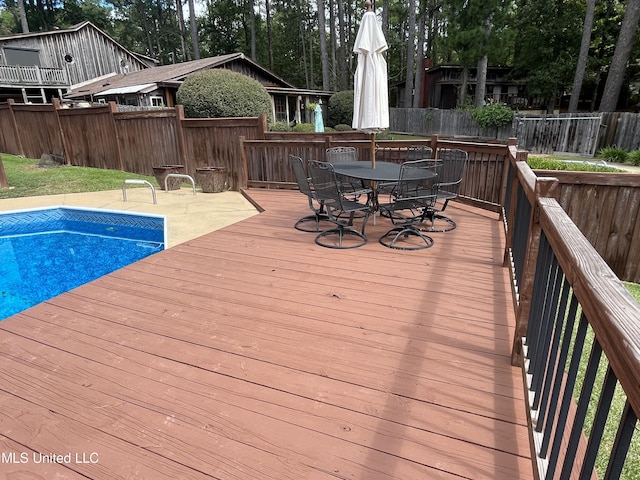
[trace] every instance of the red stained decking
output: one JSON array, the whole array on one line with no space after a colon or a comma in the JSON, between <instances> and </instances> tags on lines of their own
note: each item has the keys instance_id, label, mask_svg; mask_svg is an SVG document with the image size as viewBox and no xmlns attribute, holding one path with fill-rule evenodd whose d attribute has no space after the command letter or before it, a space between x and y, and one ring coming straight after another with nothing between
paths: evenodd
<instances>
[{"instance_id":1,"label":"red stained decking","mask_svg":"<svg viewBox=\"0 0 640 480\"><path fill-rule=\"evenodd\" d=\"M11 478L76 479L232 479L237 480L292 479L527 479L532 477L520 370L509 365L514 320L507 271L501 266L504 243L501 224L495 215L455 203L447 209L460 225L454 232L434 235L436 246L419 252L391 251L376 242L388 224L382 218L368 228L369 244L357 250L337 251L315 246L312 235L291 228L296 219L308 213L305 197L294 191L249 191L265 213L167 250L1 322L0 336L0 478Z\"/></svg>"}]
</instances>

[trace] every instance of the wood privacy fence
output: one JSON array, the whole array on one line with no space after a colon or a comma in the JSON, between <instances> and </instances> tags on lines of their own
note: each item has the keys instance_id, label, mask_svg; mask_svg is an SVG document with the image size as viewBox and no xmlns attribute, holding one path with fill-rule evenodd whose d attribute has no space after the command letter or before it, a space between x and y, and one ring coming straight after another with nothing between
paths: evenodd
<instances>
[{"instance_id":1,"label":"wood privacy fence","mask_svg":"<svg viewBox=\"0 0 640 480\"><path fill-rule=\"evenodd\" d=\"M390 110L391 131L404 132L428 136L434 134L448 137L494 139L505 141L512 136L518 138L518 148L535 153L549 154L561 151L593 157L602 147L615 146L630 151L640 149L640 114L624 112L539 115L516 114L512 123L502 128L482 129L476 124L469 111L429 109L415 109L395 108Z\"/></svg>"},{"instance_id":2,"label":"wood privacy fence","mask_svg":"<svg viewBox=\"0 0 640 480\"><path fill-rule=\"evenodd\" d=\"M193 175L197 167L215 166L227 168L231 189L239 189L246 176L240 148L239 138L262 138L266 129L266 117L222 119L185 119L181 105L174 108L131 112L117 112L115 104L81 109L62 109L58 103L51 105L28 105L9 103L0 105L0 123L2 134L0 138L0 150L7 153L39 159L43 154L63 155L69 165L121 170L136 173L152 175L154 166L184 164L186 173Z\"/></svg>"}]
</instances>

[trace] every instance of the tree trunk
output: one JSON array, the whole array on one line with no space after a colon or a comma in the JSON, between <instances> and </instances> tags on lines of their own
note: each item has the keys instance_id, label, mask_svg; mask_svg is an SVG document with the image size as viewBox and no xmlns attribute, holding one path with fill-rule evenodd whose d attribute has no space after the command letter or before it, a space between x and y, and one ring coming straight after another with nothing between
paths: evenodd
<instances>
[{"instance_id":1,"label":"tree trunk","mask_svg":"<svg viewBox=\"0 0 640 480\"><path fill-rule=\"evenodd\" d=\"M194 0L189 0L190 28L191 26L191 38L193 46L194 58L196 60L200 59L199 43L198 38L197 24L195 12Z\"/></svg>"},{"instance_id":2,"label":"tree trunk","mask_svg":"<svg viewBox=\"0 0 640 480\"><path fill-rule=\"evenodd\" d=\"M424 50L426 26L426 12L422 11L418 18L418 39L416 61L416 68L414 85L415 93L413 97L413 108L421 108L422 94L424 67Z\"/></svg>"},{"instance_id":3,"label":"tree trunk","mask_svg":"<svg viewBox=\"0 0 640 480\"><path fill-rule=\"evenodd\" d=\"M466 94L468 82L468 66L464 65L462 71L462 81L458 95L458 107L462 108L465 106L466 98Z\"/></svg>"},{"instance_id":4,"label":"tree trunk","mask_svg":"<svg viewBox=\"0 0 640 480\"><path fill-rule=\"evenodd\" d=\"M273 50L272 33L271 22L270 5L269 0L265 0L266 21L267 27L267 38L268 48L269 66L271 71L275 70L274 69L274 61Z\"/></svg>"},{"instance_id":5,"label":"tree trunk","mask_svg":"<svg viewBox=\"0 0 640 480\"><path fill-rule=\"evenodd\" d=\"M486 89L486 81L488 62L488 55L486 54L478 60L477 69L477 74L476 87L474 101L474 107L479 108L483 106L484 102L485 95Z\"/></svg>"},{"instance_id":6,"label":"tree trunk","mask_svg":"<svg viewBox=\"0 0 640 480\"><path fill-rule=\"evenodd\" d=\"M250 33L251 38L250 40L251 58L254 62L257 59L256 54L256 26L254 4L254 0L250 0L248 1L250 13Z\"/></svg>"},{"instance_id":7,"label":"tree trunk","mask_svg":"<svg viewBox=\"0 0 640 480\"><path fill-rule=\"evenodd\" d=\"M350 63L345 59L350 59L353 57L351 53L347 48L344 0L337 0L339 29L339 40L340 46L338 50L339 57L345 61L338 62L338 90L343 90L347 89L348 79L348 74L347 74Z\"/></svg>"},{"instance_id":8,"label":"tree trunk","mask_svg":"<svg viewBox=\"0 0 640 480\"><path fill-rule=\"evenodd\" d=\"M29 29L24 2L24 0L18 0L18 6L19 16L21 24L22 29L22 33L29 33Z\"/></svg>"},{"instance_id":9,"label":"tree trunk","mask_svg":"<svg viewBox=\"0 0 640 480\"><path fill-rule=\"evenodd\" d=\"M326 26L326 22L324 2L323 0L317 0L318 20L318 28L319 32L322 76L322 90L330 90L329 61L327 49Z\"/></svg>"},{"instance_id":10,"label":"tree trunk","mask_svg":"<svg viewBox=\"0 0 640 480\"><path fill-rule=\"evenodd\" d=\"M568 108L569 113L577 113L580 94L588 59L592 28L594 22L595 0L587 0L586 5L586 9L581 46L575 73L572 91Z\"/></svg>"},{"instance_id":11,"label":"tree trunk","mask_svg":"<svg viewBox=\"0 0 640 480\"><path fill-rule=\"evenodd\" d=\"M408 19L407 46L407 63L405 85L404 107L409 109L413 105L414 83L413 85L414 77L415 49L416 37L416 4L415 0L409 0L408 9L409 14Z\"/></svg>"},{"instance_id":12,"label":"tree trunk","mask_svg":"<svg viewBox=\"0 0 640 480\"><path fill-rule=\"evenodd\" d=\"M331 70L330 68L331 76L331 89L337 90L337 77L338 65L336 51L337 47L336 23L334 9L335 11L333 0L329 0L329 6L330 42L330 60Z\"/></svg>"},{"instance_id":13,"label":"tree trunk","mask_svg":"<svg viewBox=\"0 0 640 480\"><path fill-rule=\"evenodd\" d=\"M606 82L603 95L599 109L602 112L612 112L616 110L618 99L624 80L626 66L630 56L636 32L640 18L640 0L629 0L627 4L627 8L624 16Z\"/></svg>"},{"instance_id":14,"label":"tree trunk","mask_svg":"<svg viewBox=\"0 0 640 480\"><path fill-rule=\"evenodd\" d=\"M177 0L177 12L178 26L180 34L180 46L182 54L180 59L183 61L190 61L191 57L190 52L186 45L186 35L182 0Z\"/></svg>"}]
</instances>

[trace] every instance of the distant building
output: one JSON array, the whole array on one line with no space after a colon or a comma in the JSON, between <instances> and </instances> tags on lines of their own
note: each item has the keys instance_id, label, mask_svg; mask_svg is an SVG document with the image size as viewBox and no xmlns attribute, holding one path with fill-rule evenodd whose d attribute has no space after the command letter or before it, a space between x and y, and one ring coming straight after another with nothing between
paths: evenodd
<instances>
[{"instance_id":1,"label":"distant building","mask_svg":"<svg viewBox=\"0 0 640 480\"><path fill-rule=\"evenodd\" d=\"M326 105L333 92L302 89L297 88L245 56L242 52L150 68L131 73L115 75L73 88L69 94L65 95L65 99L104 103L111 101L123 105L150 107L173 107L176 103L176 92L186 77L196 72L217 68L223 68L249 76L264 85L271 98L272 106L271 121L275 121L291 123L296 122L311 122L311 116L307 110L310 103L321 103Z\"/></svg>"},{"instance_id":2,"label":"distant building","mask_svg":"<svg viewBox=\"0 0 640 480\"><path fill-rule=\"evenodd\" d=\"M430 60L425 60L424 67L423 84L420 90L420 107L426 108L455 109L458 105L459 91L463 83L463 67L459 65L444 65L432 66ZM511 79L512 67L489 66L487 71L485 101L489 103L498 103L515 108L529 108L533 106L526 94L526 86L520 81ZM477 68L470 68L468 72L466 98L474 99L477 79ZM403 98L402 93L398 98Z\"/></svg>"},{"instance_id":3,"label":"distant building","mask_svg":"<svg viewBox=\"0 0 640 480\"><path fill-rule=\"evenodd\" d=\"M88 21L66 29L6 36L0 37L0 102L12 99L17 103L50 103L53 97L65 100L68 106L79 101L102 102L114 101L118 104L143 107L171 107L175 105L177 90L187 76L198 71L214 68L225 68L250 76L264 85L272 100L272 114L270 120L291 123L312 122L312 114L307 110L310 103L326 105L333 92L299 89L240 53L219 56L193 61L160 66L151 58L129 51Z\"/></svg>"},{"instance_id":4,"label":"distant building","mask_svg":"<svg viewBox=\"0 0 640 480\"><path fill-rule=\"evenodd\" d=\"M5 101L10 98L20 103L49 103L53 97L59 98L74 85L117 73L132 73L153 66L153 60L128 50L90 22L86 21L67 29L13 35L0 37L0 101Z\"/></svg>"}]
</instances>

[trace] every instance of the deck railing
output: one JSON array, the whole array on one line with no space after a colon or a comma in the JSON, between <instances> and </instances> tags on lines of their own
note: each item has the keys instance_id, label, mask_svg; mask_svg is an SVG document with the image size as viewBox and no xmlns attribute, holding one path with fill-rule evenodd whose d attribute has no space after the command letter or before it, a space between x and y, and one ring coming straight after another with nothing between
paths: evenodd
<instances>
[{"instance_id":1,"label":"deck railing","mask_svg":"<svg viewBox=\"0 0 640 480\"><path fill-rule=\"evenodd\" d=\"M326 148L341 145L355 146L358 150L358 158L362 161L371 161L371 141L366 135L356 133L319 135L285 134L273 134L266 131L265 139L255 140L240 139L247 167L247 185L278 188L295 187L295 178L289 162L289 155L295 155L307 159L324 159ZM443 148L464 150L469 153L469 163L461 186L460 200L494 211L500 211L503 196L505 168L508 164L509 147L502 143L490 144L447 139L442 139L434 135L430 139L401 141L377 140L375 149L376 161L387 161L399 163L405 160L407 148L412 145L427 145L435 151ZM514 139L509 145L516 144Z\"/></svg>"},{"instance_id":2,"label":"deck railing","mask_svg":"<svg viewBox=\"0 0 640 480\"><path fill-rule=\"evenodd\" d=\"M0 65L0 83L18 86L53 86L57 85L64 86L68 86L69 84L67 73L64 69L54 68L50 68L35 66L22 66L16 65L14 66Z\"/></svg>"},{"instance_id":3,"label":"deck railing","mask_svg":"<svg viewBox=\"0 0 640 480\"><path fill-rule=\"evenodd\" d=\"M517 323L512 361L522 367L530 423L534 469L538 478L592 478L597 460L599 478L620 478L625 469L635 468L626 460L638 455L636 443L633 455L629 451L640 407L640 306L553 197L557 185L554 178L537 178L524 162L517 162L513 156L509 170L510 197L505 203L509 205L507 254L514 279ZM614 393L623 412L610 409ZM609 437L606 444L601 442L605 431Z\"/></svg>"}]
</instances>

